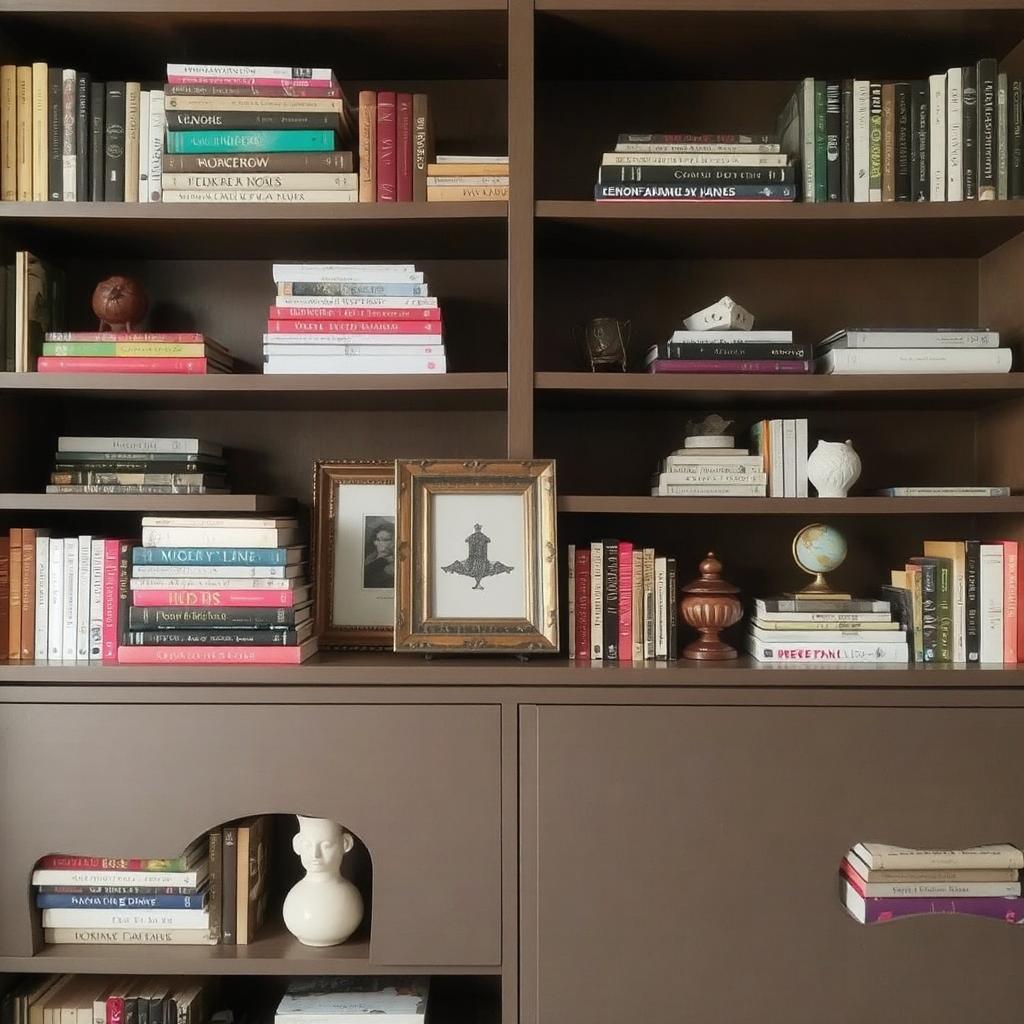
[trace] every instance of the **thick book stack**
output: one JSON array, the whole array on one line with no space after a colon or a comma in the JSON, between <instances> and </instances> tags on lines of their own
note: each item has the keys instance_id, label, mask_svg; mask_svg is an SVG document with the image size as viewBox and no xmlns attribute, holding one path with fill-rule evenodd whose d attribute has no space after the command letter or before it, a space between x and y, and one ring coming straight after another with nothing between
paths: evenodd
<instances>
[{"instance_id":1,"label":"thick book stack","mask_svg":"<svg viewBox=\"0 0 1024 1024\"><path fill-rule=\"evenodd\" d=\"M676 330L665 343L653 346L645 354L645 367L648 373L765 373L772 374L813 372L811 345L793 343L792 331L749 330L708 331L704 330Z\"/></svg>"},{"instance_id":2,"label":"thick book stack","mask_svg":"<svg viewBox=\"0 0 1024 1024\"><path fill-rule=\"evenodd\" d=\"M42 356L37 359L36 368L41 373L139 373L186 374L230 373L233 367L231 354L215 341L197 333L131 332L98 331L94 332L46 332Z\"/></svg>"},{"instance_id":3,"label":"thick book stack","mask_svg":"<svg viewBox=\"0 0 1024 1024\"><path fill-rule=\"evenodd\" d=\"M747 640L748 651L758 661L781 664L899 662L906 663L911 655L907 634L894 618L889 602L884 600L815 600L799 598L757 598Z\"/></svg>"},{"instance_id":4,"label":"thick book stack","mask_svg":"<svg viewBox=\"0 0 1024 1024\"><path fill-rule=\"evenodd\" d=\"M438 299L431 296L423 274L411 264L274 264L273 273L277 288L276 304L271 307L264 342L264 373L386 374L395 373L446 373L446 358Z\"/></svg>"},{"instance_id":5,"label":"thick book stack","mask_svg":"<svg viewBox=\"0 0 1024 1024\"><path fill-rule=\"evenodd\" d=\"M808 497L807 463L808 459L808 421L804 419L774 419L758 421L750 429L752 451L761 458L764 473L767 478L767 496L772 497Z\"/></svg>"},{"instance_id":6,"label":"thick book stack","mask_svg":"<svg viewBox=\"0 0 1024 1024\"><path fill-rule=\"evenodd\" d=\"M426 197L428 201L438 202L453 201L500 201L509 199L509 162L506 156L439 155L434 163L428 165Z\"/></svg>"},{"instance_id":7,"label":"thick book stack","mask_svg":"<svg viewBox=\"0 0 1024 1024\"><path fill-rule=\"evenodd\" d=\"M913 643L914 661L929 663L1018 663L1024 646L1024 623L1021 618L1019 542L1015 541L950 540L924 542L923 556L910 558L903 568L891 571L890 584L882 587Z\"/></svg>"},{"instance_id":8,"label":"thick book stack","mask_svg":"<svg viewBox=\"0 0 1024 1024\"><path fill-rule=\"evenodd\" d=\"M29 372L36 369L39 357L43 355L46 333L64 331L66 318L66 285L64 271L24 250L15 252L13 263L0 266L0 370L7 372Z\"/></svg>"},{"instance_id":9,"label":"thick book stack","mask_svg":"<svg viewBox=\"0 0 1024 1024\"><path fill-rule=\"evenodd\" d=\"M676 560L658 555L653 548L642 548L628 541L606 539L582 546L568 545L568 625L570 658L582 661L641 662L648 660L675 660L678 652L678 629L676 613Z\"/></svg>"},{"instance_id":10,"label":"thick book stack","mask_svg":"<svg viewBox=\"0 0 1024 1024\"><path fill-rule=\"evenodd\" d=\"M661 461L658 472L652 477L651 495L690 497L729 496L766 497L767 477L764 460L761 455L746 448L728 447L697 447L701 442L708 443L708 438L687 438L685 446L672 452Z\"/></svg>"},{"instance_id":11,"label":"thick book stack","mask_svg":"<svg viewBox=\"0 0 1024 1024\"><path fill-rule=\"evenodd\" d=\"M778 130L784 152L799 161L802 199L809 202L867 202L991 200L1024 197L1024 107L1021 80L999 72L997 60L988 58L919 80L885 82L850 79L826 81L804 78L779 117Z\"/></svg>"},{"instance_id":12,"label":"thick book stack","mask_svg":"<svg viewBox=\"0 0 1024 1024\"><path fill-rule=\"evenodd\" d=\"M1010 372L1012 364L1012 349L999 347L1000 337L998 332L978 329L876 329L848 328L837 331L820 342L815 349L815 371L823 374L990 373Z\"/></svg>"},{"instance_id":13,"label":"thick book stack","mask_svg":"<svg viewBox=\"0 0 1024 1024\"><path fill-rule=\"evenodd\" d=\"M354 135L344 98L331 69L255 66L168 64L161 114L166 119L166 153L160 162L162 201L167 202L355 202L358 197L358 177L354 172L352 146Z\"/></svg>"},{"instance_id":14,"label":"thick book stack","mask_svg":"<svg viewBox=\"0 0 1024 1024\"><path fill-rule=\"evenodd\" d=\"M363 202L422 202L427 200L427 167L434 157L434 131L428 96L420 93L408 93L386 90L377 92L365 90L358 94L358 201Z\"/></svg>"},{"instance_id":15,"label":"thick book stack","mask_svg":"<svg viewBox=\"0 0 1024 1024\"><path fill-rule=\"evenodd\" d=\"M46 493L93 494L221 494L229 492L225 476L226 466L221 446L195 438L65 436L58 438L58 448Z\"/></svg>"},{"instance_id":16,"label":"thick book stack","mask_svg":"<svg viewBox=\"0 0 1024 1024\"><path fill-rule=\"evenodd\" d=\"M370 1014L390 1024L423 1024L427 1015L430 981L429 977L320 977L291 979L275 1013L274 1024L307 1024L311 1021L321 1024L363 1024Z\"/></svg>"},{"instance_id":17,"label":"thick book stack","mask_svg":"<svg viewBox=\"0 0 1024 1024\"><path fill-rule=\"evenodd\" d=\"M603 154L595 191L596 201L792 201L798 196L793 167L778 138L770 135L661 133L655 134L628 134L620 134L614 151Z\"/></svg>"},{"instance_id":18,"label":"thick book stack","mask_svg":"<svg viewBox=\"0 0 1024 1024\"><path fill-rule=\"evenodd\" d=\"M313 630L311 593L297 519L142 517L142 546L133 549L130 584L131 602L125 644L118 649L118 661L136 664L187 663L224 664L299 664L317 650Z\"/></svg>"},{"instance_id":19,"label":"thick book stack","mask_svg":"<svg viewBox=\"0 0 1024 1024\"><path fill-rule=\"evenodd\" d=\"M1002 844L958 850L927 850L911 849L870 842L859 842L849 851L840 866L840 901L858 923L869 924L922 914L960 914L981 916L1019 925L1024 919L1024 901L1021 897L1020 871L1024 866L1024 853L1012 845Z\"/></svg>"}]
</instances>

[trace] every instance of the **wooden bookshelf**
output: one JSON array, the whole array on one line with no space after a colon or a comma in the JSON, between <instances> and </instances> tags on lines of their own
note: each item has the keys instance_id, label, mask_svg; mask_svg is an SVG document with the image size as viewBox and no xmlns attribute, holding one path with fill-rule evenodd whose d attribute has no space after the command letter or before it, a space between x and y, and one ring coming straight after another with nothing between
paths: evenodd
<instances>
[{"instance_id":1,"label":"wooden bookshelf","mask_svg":"<svg viewBox=\"0 0 1024 1024\"><path fill-rule=\"evenodd\" d=\"M563 495L559 499L559 510L566 513L595 513L661 515L795 515L816 519L823 516L904 515L1018 515L1024 512L1024 497L954 498L939 498L848 497L844 499L798 498L757 498L729 497L691 498L667 496Z\"/></svg>"}]
</instances>

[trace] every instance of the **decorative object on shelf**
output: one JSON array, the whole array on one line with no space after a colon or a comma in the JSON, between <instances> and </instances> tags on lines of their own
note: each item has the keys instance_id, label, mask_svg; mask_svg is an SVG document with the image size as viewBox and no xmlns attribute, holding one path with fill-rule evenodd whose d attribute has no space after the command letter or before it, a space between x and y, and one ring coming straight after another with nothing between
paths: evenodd
<instances>
[{"instance_id":1,"label":"decorative object on shelf","mask_svg":"<svg viewBox=\"0 0 1024 1024\"><path fill-rule=\"evenodd\" d=\"M709 551L706 557L699 565L700 576L683 587L679 610L682 620L701 635L682 650L682 657L693 660L729 660L737 657L737 650L719 638L720 632L739 622L743 614L742 605L738 597L739 589L721 578L723 565L716 557L713 551Z\"/></svg>"},{"instance_id":2,"label":"decorative object on shelf","mask_svg":"<svg viewBox=\"0 0 1024 1024\"><path fill-rule=\"evenodd\" d=\"M350 937L362 921L364 908L361 894L355 885L341 875L342 859L354 846L354 838L337 823L328 819L297 815L300 830L293 838L293 849L300 858L306 874L287 894L283 907L284 922L292 934L307 946L322 947L338 945Z\"/></svg>"},{"instance_id":3,"label":"decorative object on shelf","mask_svg":"<svg viewBox=\"0 0 1024 1024\"><path fill-rule=\"evenodd\" d=\"M610 317L598 317L573 326L572 335L577 344L584 348L592 372L610 371L615 370L625 373L628 359L628 347L631 329L631 320L619 321Z\"/></svg>"},{"instance_id":4,"label":"decorative object on shelf","mask_svg":"<svg viewBox=\"0 0 1024 1024\"><path fill-rule=\"evenodd\" d=\"M724 296L716 302L692 314L684 320L684 327L689 331L734 330L748 331L753 328L755 319L751 313L728 296Z\"/></svg>"},{"instance_id":5,"label":"decorative object on shelf","mask_svg":"<svg viewBox=\"0 0 1024 1024\"><path fill-rule=\"evenodd\" d=\"M847 542L841 533L833 527L818 522L806 526L797 532L792 542L792 552L795 563L803 571L814 577L813 582L798 592L789 596L817 599L851 600L851 595L833 590L823 574L834 571L845 561L848 551Z\"/></svg>"},{"instance_id":6,"label":"decorative object on shelf","mask_svg":"<svg viewBox=\"0 0 1024 1024\"><path fill-rule=\"evenodd\" d=\"M398 576L395 651L494 653L556 652L559 648L555 476L554 464L551 460L435 461L399 461L396 474L398 498Z\"/></svg>"},{"instance_id":7,"label":"decorative object on shelf","mask_svg":"<svg viewBox=\"0 0 1024 1024\"><path fill-rule=\"evenodd\" d=\"M99 320L99 330L120 333L134 331L144 318L149 308L149 300L143 285L136 279L121 275L115 275L102 281L95 287L92 298L92 309Z\"/></svg>"},{"instance_id":8,"label":"decorative object on shelf","mask_svg":"<svg viewBox=\"0 0 1024 1024\"><path fill-rule=\"evenodd\" d=\"M735 437L729 431L734 422L730 420L726 420L717 414L710 414L702 420L696 421L692 420L687 422L684 440L684 449L695 448L699 449L718 448L732 449L735 445Z\"/></svg>"},{"instance_id":9,"label":"decorative object on shelf","mask_svg":"<svg viewBox=\"0 0 1024 1024\"><path fill-rule=\"evenodd\" d=\"M394 637L396 523L394 461L345 461L321 460L314 467L313 497L316 630L321 646L341 648L392 648Z\"/></svg>"},{"instance_id":10,"label":"decorative object on shelf","mask_svg":"<svg viewBox=\"0 0 1024 1024\"><path fill-rule=\"evenodd\" d=\"M827 498L841 498L846 497L850 488L859 478L861 471L861 461L851 442L848 438L845 442L833 442L820 440L807 459L807 477L817 490L818 497Z\"/></svg>"}]
</instances>

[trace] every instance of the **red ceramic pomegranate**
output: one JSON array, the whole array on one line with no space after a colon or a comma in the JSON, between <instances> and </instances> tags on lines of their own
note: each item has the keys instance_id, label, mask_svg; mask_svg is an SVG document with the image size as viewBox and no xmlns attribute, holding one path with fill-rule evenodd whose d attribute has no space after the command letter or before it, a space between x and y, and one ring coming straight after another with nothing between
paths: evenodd
<instances>
[{"instance_id":1,"label":"red ceramic pomegranate","mask_svg":"<svg viewBox=\"0 0 1024 1024\"><path fill-rule=\"evenodd\" d=\"M101 282L96 286L92 298L92 308L99 321L99 329L117 332L126 332L138 327L148 310L149 301L143 286L135 279L119 275L115 275Z\"/></svg>"}]
</instances>

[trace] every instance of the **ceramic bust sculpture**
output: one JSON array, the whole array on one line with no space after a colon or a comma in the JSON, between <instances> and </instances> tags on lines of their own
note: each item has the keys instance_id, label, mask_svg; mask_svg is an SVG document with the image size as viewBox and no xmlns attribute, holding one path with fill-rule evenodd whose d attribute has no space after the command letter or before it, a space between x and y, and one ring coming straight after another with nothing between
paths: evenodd
<instances>
[{"instance_id":1,"label":"ceramic bust sculpture","mask_svg":"<svg viewBox=\"0 0 1024 1024\"><path fill-rule=\"evenodd\" d=\"M363 899L354 884L341 876L342 857L353 848L353 838L337 823L326 819L298 816L299 832L293 837L293 849L299 856L306 871L305 877L293 886L284 901L283 916L287 927L304 945L322 947L340 944L352 935L361 922L363 914Z\"/></svg>"}]
</instances>

